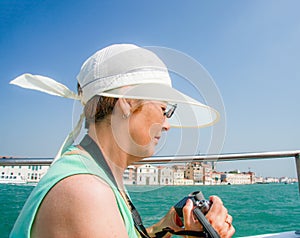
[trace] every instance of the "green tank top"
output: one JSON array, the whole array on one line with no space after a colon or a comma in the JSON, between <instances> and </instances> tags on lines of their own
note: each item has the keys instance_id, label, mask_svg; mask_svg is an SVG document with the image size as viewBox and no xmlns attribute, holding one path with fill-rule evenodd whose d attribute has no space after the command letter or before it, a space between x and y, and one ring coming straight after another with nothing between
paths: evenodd
<instances>
[{"instance_id":1,"label":"green tank top","mask_svg":"<svg viewBox=\"0 0 300 238\"><path fill-rule=\"evenodd\" d=\"M131 213L120 193L111 180L107 176L103 170L88 153L82 151L72 145L62 156L62 157L52 164L47 172L33 190L26 202L21 212L18 217L10 234L10 238L30 238L30 234L33 223L39 207L44 198L51 188L57 184L58 182L67 177L78 174L91 174L99 177L109 185L114 193L117 204L128 234L128 237L133 238L139 237L135 229Z\"/></svg>"}]
</instances>

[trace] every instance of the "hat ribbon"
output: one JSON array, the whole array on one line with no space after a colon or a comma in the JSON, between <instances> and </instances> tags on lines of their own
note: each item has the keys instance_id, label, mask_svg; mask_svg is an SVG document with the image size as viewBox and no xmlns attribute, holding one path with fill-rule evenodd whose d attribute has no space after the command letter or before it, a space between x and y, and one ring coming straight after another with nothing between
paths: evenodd
<instances>
[{"instance_id":1,"label":"hat ribbon","mask_svg":"<svg viewBox=\"0 0 300 238\"><path fill-rule=\"evenodd\" d=\"M74 92L64 85L48 77L26 73L19 76L10 82L10 84L16 85L24 88L31 89L43 92L48 94L62 97L77 100L81 100L81 96ZM81 130L84 118L85 118L84 113L81 113L80 117L73 131L69 133L59 150L52 163L56 161L66 151L67 147L73 144L75 140L78 136Z\"/></svg>"}]
</instances>

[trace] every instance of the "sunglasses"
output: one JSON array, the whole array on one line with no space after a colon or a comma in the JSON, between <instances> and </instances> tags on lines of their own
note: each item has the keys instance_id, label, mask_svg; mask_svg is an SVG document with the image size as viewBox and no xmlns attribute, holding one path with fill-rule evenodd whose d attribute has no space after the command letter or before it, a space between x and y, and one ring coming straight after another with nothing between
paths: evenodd
<instances>
[{"instance_id":1,"label":"sunglasses","mask_svg":"<svg viewBox=\"0 0 300 238\"><path fill-rule=\"evenodd\" d=\"M171 117L174 113L177 107L177 104L167 104L167 107L164 113L164 116L168 117L166 118L171 118Z\"/></svg>"}]
</instances>

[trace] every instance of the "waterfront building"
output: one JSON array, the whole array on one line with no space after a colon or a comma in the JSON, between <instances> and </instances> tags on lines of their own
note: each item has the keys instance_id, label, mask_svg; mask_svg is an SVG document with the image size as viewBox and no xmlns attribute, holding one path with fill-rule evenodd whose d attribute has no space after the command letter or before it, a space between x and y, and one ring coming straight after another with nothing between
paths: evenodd
<instances>
[{"instance_id":1,"label":"waterfront building","mask_svg":"<svg viewBox=\"0 0 300 238\"><path fill-rule=\"evenodd\" d=\"M204 184L204 185L208 184L212 184L212 166L210 163L204 162L191 162L193 163L188 163L185 168L185 178L193 180L195 184Z\"/></svg>"},{"instance_id":2,"label":"waterfront building","mask_svg":"<svg viewBox=\"0 0 300 238\"><path fill-rule=\"evenodd\" d=\"M173 181L174 175L173 169L170 167L158 167L159 171L159 184L162 185L173 185Z\"/></svg>"},{"instance_id":3,"label":"waterfront building","mask_svg":"<svg viewBox=\"0 0 300 238\"><path fill-rule=\"evenodd\" d=\"M202 162L201 167L202 165L203 171L203 185L208 185L212 184L212 164L207 162Z\"/></svg>"},{"instance_id":4,"label":"waterfront building","mask_svg":"<svg viewBox=\"0 0 300 238\"><path fill-rule=\"evenodd\" d=\"M192 163L187 163L184 170L184 177L188 179L194 179L194 167Z\"/></svg>"},{"instance_id":5,"label":"waterfront building","mask_svg":"<svg viewBox=\"0 0 300 238\"><path fill-rule=\"evenodd\" d=\"M212 171L211 174L211 181L210 185L220 185L221 183L221 175L222 173L216 171Z\"/></svg>"},{"instance_id":6,"label":"waterfront building","mask_svg":"<svg viewBox=\"0 0 300 238\"><path fill-rule=\"evenodd\" d=\"M17 180L20 182L22 181L26 183L36 183L44 176L47 171L49 167L48 165L25 165L27 166L19 165L9 165L7 166L1 166L0 168L0 172L1 180L5 180L12 181Z\"/></svg>"},{"instance_id":7,"label":"waterfront building","mask_svg":"<svg viewBox=\"0 0 300 238\"><path fill-rule=\"evenodd\" d=\"M261 176L257 177L255 177L254 182L255 183L264 183L264 178Z\"/></svg>"},{"instance_id":8,"label":"waterfront building","mask_svg":"<svg viewBox=\"0 0 300 238\"><path fill-rule=\"evenodd\" d=\"M287 177L281 177L280 179L279 177L279 182L282 183L289 183L292 181Z\"/></svg>"},{"instance_id":9,"label":"waterfront building","mask_svg":"<svg viewBox=\"0 0 300 238\"><path fill-rule=\"evenodd\" d=\"M173 180L174 185L182 185L184 184L185 170L184 166L180 166L176 165L174 166L173 167L173 172L174 170L173 175L174 179Z\"/></svg>"},{"instance_id":10,"label":"waterfront building","mask_svg":"<svg viewBox=\"0 0 300 238\"><path fill-rule=\"evenodd\" d=\"M185 179L184 181L184 185L188 185L191 186L189 185L194 185L194 181L193 180Z\"/></svg>"},{"instance_id":11,"label":"waterfront building","mask_svg":"<svg viewBox=\"0 0 300 238\"><path fill-rule=\"evenodd\" d=\"M238 171L232 171L221 175L221 181L222 183L233 184L252 184L253 182L253 177L254 173L250 172L241 173Z\"/></svg>"},{"instance_id":12,"label":"waterfront building","mask_svg":"<svg viewBox=\"0 0 300 238\"><path fill-rule=\"evenodd\" d=\"M241 172L237 170L229 172L220 172L213 170L211 163L205 162L192 162L185 165L182 164L170 166L161 166L157 167L153 165L148 164L137 166L128 166L123 175L124 185L190 185L199 184L208 185L231 184L242 184L265 183L291 183L299 181L296 178L292 179L287 177L277 178L271 177L263 178L262 176L256 177L254 172ZM0 183L37 183L46 173L50 165L4 165L0 167Z\"/></svg>"},{"instance_id":13,"label":"waterfront building","mask_svg":"<svg viewBox=\"0 0 300 238\"><path fill-rule=\"evenodd\" d=\"M186 179L184 178L182 179L177 179L175 180L174 178L174 185L181 186L187 186L194 185L194 181L190 179Z\"/></svg>"},{"instance_id":14,"label":"waterfront building","mask_svg":"<svg viewBox=\"0 0 300 238\"><path fill-rule=\"evenodd\" d=\"M155 166L149 164L145 164L137 167L136 178L136 184L139 185L157 185L159 184L158 177L158 168Z\"/></svg>"},{"instance_id":15,"label":"waterfront building","mask_svg":"<svg viewBox=\"0 0 300 238\"><path fill-rule=\"evenodd\" d=\"M279 179L278 178L270 177L266 177L264 181L266 183L279 183Z\"/></svg>"},{"instance_id":16,"label":"waterfront building","mask_svg":"<svg viewBox=\"0 0 300 238\"><path fill-rule=\"evenodd\" d=\"M123 181L125 185L135 185L136 183L136 167L132 165L130 166L128 166L124 172L123 177Z\"/></svg>"},{"instance_id":17,"label":"waterfront building","mask_svg":"<svg viewBox=\"0 0 300 238\"><path fill-rule=\"evenodd\" d=\"M194 180L192 179L185 178L185 166L175 165L174 167L173 165L174 174L173 172L174 180L174 185L182 185L180 186L187 185L192 185L194 184Z\"/></svg>"},{"instance_id":18,"label":"waterfront building","mask_svg":"<svg viewBox=\"0 0 300 238\"><path fill-rule=\"evenodd\" d=\"M298 182L298 180L296 178L282 177L280 179L279 177L279 182L282 183L289 184Z\"/></svg>"},{"instance_id":19,"label":"waterfront building","mask_svg":"<svg viewBox=\"0 0 300 238\"><path fill-rule=\"evenodd\" d=\"M197 184L203 184L204 178L203 168L201 163L199 162L193 162L187 165L186 171L189 175L185 178L189 179L194 180L194 183Z\"/></svg>"}]
</instances>

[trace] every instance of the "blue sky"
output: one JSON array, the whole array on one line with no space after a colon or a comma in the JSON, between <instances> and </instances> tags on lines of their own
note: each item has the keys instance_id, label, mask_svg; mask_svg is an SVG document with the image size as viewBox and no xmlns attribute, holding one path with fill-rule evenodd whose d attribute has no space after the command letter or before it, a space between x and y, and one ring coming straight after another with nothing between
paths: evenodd
<instances>
[{"instance_id":1,"label":"blue sky","mask_svg":"<svg viewBox=\"0 0 300 238\"><path fill-rule=\"evenodd\" d=\"M76 90L76 83L75 79L84 60L97 50L113 43L133 43L143 46L162 46L178 50L191 56L203 65L212 76L219 90L224 102L226 114L222 115L226 120L226 136L222 152L226 153L292 150L300 149L299 140L300 131L299 120L300 116L299 103L300 73L300 20L299 16L300 2L296 0L273 0L257 1L253 0L207 1L81 1L57 1L16 1L0 0L0 109L1 115L0 134L0 155L7 156L36 157L50 157L54 156L63 140L72 127L73 101L9 85L9 81L21 74L27 72L49 76L66 85L72 90ZM251 169L264 176L295 176L294 160L218 163L218 169Z\"/></svg>"}]
</instances>

